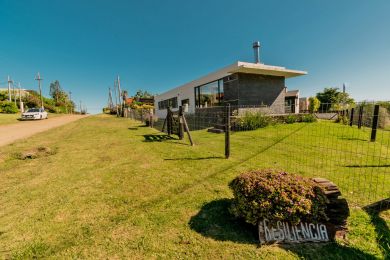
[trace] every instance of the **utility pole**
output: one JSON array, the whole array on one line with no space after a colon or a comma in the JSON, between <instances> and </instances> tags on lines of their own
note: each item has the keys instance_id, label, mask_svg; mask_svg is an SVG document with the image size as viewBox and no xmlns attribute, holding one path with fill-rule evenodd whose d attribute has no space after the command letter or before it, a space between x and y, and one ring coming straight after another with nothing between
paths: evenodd
<instances>
[{"instance_id":1,"label":"utility pole","mask_svg":"<svg viewBox=\"0 0 390 260\"><path fill-rule=\"evenodd\" d=\"M109 95L108 106L110 110L110 112L113 108L112 94L111 87L109 87Z\"/></svg>"},{"instance_id":2,"label":"utility pole","mask_svg":"<svg viewBox=\"0 0 390 260\"><path fill-rule=\"evenodd\" d=\"M10 77L9 75L8 77L8 96L9 102L12 102L11 93L11 83L13 83L13 82Z\"/></svg>"},{"instance_id":3,"label":"utility pole","mask_svg":"<svg viewBox=\"0 0 390 260\"><path fill-rule=\"evenodd\" d=\"M80 114L82 114L82 104L80 99Z\"/></svg>"},{"instance_id":4,"label":"utility pole","mask_svg":"<svg viewBox=\"0 0 390 260\"><path fill-rule=\"evenodd\" d=\"M38 72L36 77L35 78L36 81L37 79L40 93L41 104L41 108L43 108L43 102L42 93L41 84L41 80L44 80L40 77L40 73Z\"/></svg>"},{"instance_id":5,"label":"utility pole","mask_svg":"<svg viewBox=\"0 0 390 260\"><path fill-rule=\"evenodd\" d=\"M118 91L118 95L120 107L120 116L123 116L123 98L121 98L122 94L120 84L120 79L118 74L117 79Z\"/></svg>"},{"instance_id":6,"label":"utility pole","mask_svg":"<svg viewBox=\"0 0 390 260\"><path fill-rule=\"evenodd\" d=\"M17 106L16 96L15 87L15 86L12 82L12 86L14 99L15 106Z\"/></svg>"},{"instance_id":7,"label":"utility pole","mask_svg":"<svg viewBox=\"0 0 390 260\"><path fill-rule=\"evenodd\" d=\"M118 103L117 88L117 82L118 81L114 80L114 89L115 103L116 113L118 117L119 115L118 107Z\"/></svg>"},{"instance_id":8,"label":"utility pole","mask_svg":"<svg viewBox=\"0 0 390 260\"><path fill-rule=\"evenodd\" d=\"M21 99L21 86L20 82L18 82L19 92L19 98L20 110L22 114L24 111L24 105Z\"/></svg>"},{"instance_id":9,"label":"utility pole","mask_svg":"<svg viewBox=\"0 0 390 260\"><path fill-rule=\"evenodd\" d=\"M72 92L70 91L69 90L69 94L70 108L70 114L72 114L72 100L71 96Z\"/></svg>"}]
</instances>

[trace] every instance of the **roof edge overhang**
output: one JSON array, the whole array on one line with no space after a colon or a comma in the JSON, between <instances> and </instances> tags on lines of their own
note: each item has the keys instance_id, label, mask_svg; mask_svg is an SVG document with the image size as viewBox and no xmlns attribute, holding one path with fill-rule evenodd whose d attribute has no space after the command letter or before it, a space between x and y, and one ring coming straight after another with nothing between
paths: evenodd
<instances>
[{"instance_id":1,"label":"roof edge overhang","mask_svg":"<svg viewBox=\"0 0 390 260\"><path fill-rule=\"evenodd\" d=\"M238 61L234 63L221 69L208 74L207 75L189 82L185 84L169 90L160 94L155 97L159 98L158 97L169 93L173 93L183 88L193 87L200 86L219 79L234 73L239 73L256 74L263 75L278 76L288 78L305 75L308 73L305 71L293 70L287 69L284 67L276 66L272 66L259 63L251 63Z\"/></svg>"},{"instance_id":2,"label":"roof edge overhang","mask_svg":"<svg viewBox=\"0 0 390 260\"><path fill-rule=\"evenodd\" d=\"M233 68L229 73L238 73L257 74L262 75L279 76L287 78L295 77L305 75L308 73L306 71L294 70L287 69L283 67L265 65L263 64L249 63L239 62L237 67Z\"/></svg>"}]
</instances>

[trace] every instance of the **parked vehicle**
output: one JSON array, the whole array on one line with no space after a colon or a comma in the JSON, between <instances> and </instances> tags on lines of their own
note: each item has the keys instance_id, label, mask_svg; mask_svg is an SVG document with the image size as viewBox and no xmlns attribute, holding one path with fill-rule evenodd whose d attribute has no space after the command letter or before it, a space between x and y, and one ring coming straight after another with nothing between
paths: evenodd
<instances>
[{"instance_id":1,"label":"parked vehicle","mask_svg":"<svg viewBox=\"0 0 390 260\"><path fill-rule=\"evenodd\" d=\"M21 119L24 120L33 120L46 119L48 118L48 114L47 113L44 109L45 108L33 108L29 109L27 110L29 111L22 113Z\"/></svg>"}]
</instances>

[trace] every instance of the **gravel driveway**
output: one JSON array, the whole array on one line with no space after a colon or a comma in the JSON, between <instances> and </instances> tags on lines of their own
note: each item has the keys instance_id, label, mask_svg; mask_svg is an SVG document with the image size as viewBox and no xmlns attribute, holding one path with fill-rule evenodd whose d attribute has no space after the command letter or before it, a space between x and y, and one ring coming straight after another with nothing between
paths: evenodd
<instances>
[{"instance_id":1,"label":"gravel driveway","mask_svg":"<svg viewBox=\"0 0 390 260\"><path fill-rule=\"evenodd\" d=\"M25 121L13 124L0 126L0 146L3 146L12 143L17 140L29 137L37 133L43 132L52 128L58 127L77 120L87 117L89 115L66 115L64 116L56 117L45 120L29 121Z\"/></svg>"}]
</instances>

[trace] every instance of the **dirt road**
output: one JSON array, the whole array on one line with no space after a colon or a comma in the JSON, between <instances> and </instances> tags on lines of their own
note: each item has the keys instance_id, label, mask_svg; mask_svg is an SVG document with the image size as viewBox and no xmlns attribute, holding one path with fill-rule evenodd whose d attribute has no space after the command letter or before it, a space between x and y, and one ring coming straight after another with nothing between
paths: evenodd
<instances>
[{"instance_id":1,"label":"dirt road","mask_svg":"<svg viewBox=\"0 0 390 260\"><path fill-rule=\"evenodd\" d=\"M13 124L8 125L0 126L0 146L3 146L12 143L17 140L29 137L37 133L43 132L52 128L53 128L87 117L86 115L64 115L66 116L61 116L45 120L29 121L25 121Z\"/></svg>"}]
</instances>

